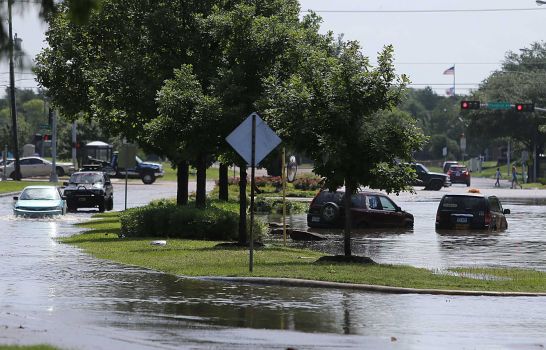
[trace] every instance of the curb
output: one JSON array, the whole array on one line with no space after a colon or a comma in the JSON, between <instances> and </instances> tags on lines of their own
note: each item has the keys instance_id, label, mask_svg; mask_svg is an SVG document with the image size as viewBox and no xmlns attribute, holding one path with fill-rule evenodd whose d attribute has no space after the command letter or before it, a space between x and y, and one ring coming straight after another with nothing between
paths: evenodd
<instances>
[{"instance_id":1,"label":"curb","mask_svg":"<svg viewBox=\"0 0 546 350\"><path fill-rule=\"evenodd\" d=\"M418 294L441 295L466 296L484 296L507 297L545 297L546 293L516 292L475 291L469 290L453 290L431 289L408 288L363 284L332 282L308 280L285 278L246 277L205 277L194 277L195 279L224 282L231 282L266 285L289 287L312 287L317 288L348 289L381 293L400 294Z\"/></svg>"},{"instance_id":2,"label":"curb","mask_svg":"<svg viewBox=\"0 0 546 350\"><path fill-rule=\"evenodd\" d=\"M18 191L16 192L1 193L0 196L1 197L7 197L19 194L22 191Z\"/></svg>"}]
</instances>

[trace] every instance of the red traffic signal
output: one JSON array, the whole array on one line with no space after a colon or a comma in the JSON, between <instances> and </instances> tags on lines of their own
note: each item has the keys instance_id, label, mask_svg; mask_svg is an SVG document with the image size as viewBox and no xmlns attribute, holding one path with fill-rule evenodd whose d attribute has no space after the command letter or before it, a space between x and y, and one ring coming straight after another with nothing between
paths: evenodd
<instances>
[{"instance_id":1,"label":"red traffic signal","mask_svg":"<svg viewBox=\"0 0 546 350\"><path fill-rule=\"evenodd\" d=\"M535 108L534 103L515 103L514 106L515 111L518 112L533 112Z\"/></svg>"},{"instance_id":2,"label":"red traffic signal","mask_svg":"<svg viewBox=\"0 0 546 350\"><path fill-rule=\"evenodd\" d=\"M472 109L480 109L480 101L468 101L465 100L461 101L461 109L465 110Z\"/></svg>"},{"instance_id":3,"label":"red traffic signal","mask_svg":"<svg viewBox=\"0 0 546 350\"><path fill-rule=\"evenodd\" d=\"M51 139L51 135L45 134L42 139L44 141L50 141Z\"/></svg>"}]
</instances>

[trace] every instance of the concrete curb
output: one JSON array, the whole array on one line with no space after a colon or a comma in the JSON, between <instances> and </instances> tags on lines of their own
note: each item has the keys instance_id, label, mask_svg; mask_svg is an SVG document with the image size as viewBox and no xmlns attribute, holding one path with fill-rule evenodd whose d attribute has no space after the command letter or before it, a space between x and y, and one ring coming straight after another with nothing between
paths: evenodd
<instances>
[{"instance_id":1,"label":"concrete curb","mask_svg":"<svg viewBox=\"0 0 546 350\"><path fill-rule=\"evenodd\" d=\"M16 192L2 193L1 192L0 197L7 197L16 195L20 193L22 191L18 191Z\"/></svg>"},{"instance_id":2,"label":"concrete curb","mask_svg":"<svg viewBox=\"0 0 546 350\"><path fill-rule=\"evenodd\" d=\"M441 295L466 296L484 296L507 297L545 297L546 293L514 292L475 291L469 290L451 290L429 289L406 288L375 285L346 283L320 281L284 278L247 277L205 277L194 277L197 279L224 282L231 282L253 284L267 285L289 287L306 287L321 288L344 289L348 289L381 293L400 294L418 294Z\"/></svg>"}]
</instances>

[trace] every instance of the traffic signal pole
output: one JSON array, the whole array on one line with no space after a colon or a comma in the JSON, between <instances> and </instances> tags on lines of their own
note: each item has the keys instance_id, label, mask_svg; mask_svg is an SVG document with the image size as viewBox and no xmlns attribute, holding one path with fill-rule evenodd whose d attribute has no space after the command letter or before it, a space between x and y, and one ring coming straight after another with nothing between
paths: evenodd
<instances>
[{"instance_id":1,"label":"traffic signal pole","mask_svg":"<svg viewBox=\"0 0 546 350\"><path fill-rule=\"evenodd\" d=\"M10 84L9 88L10 94L10 102L12 122L13 147L14 161L14 180L21 181L20 163L18 143L18 137L17 116L15 96L15 89L14 66L13 57L14 45L12 27L12 4L14 0L8 0L8 16L9 38L9 72Z\"/></svg>"}]
</instances>

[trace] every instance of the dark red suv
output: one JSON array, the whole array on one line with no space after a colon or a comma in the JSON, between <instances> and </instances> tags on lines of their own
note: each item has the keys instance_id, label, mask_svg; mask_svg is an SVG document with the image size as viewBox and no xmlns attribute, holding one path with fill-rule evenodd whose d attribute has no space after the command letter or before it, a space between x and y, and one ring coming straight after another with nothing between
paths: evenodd
<instances>
[{"instance_id":1,"label":"dark red suv","mask_svg":"<svg viewBox=\"0 0 546 350\"><path fill-rule=\"evenodd\" d=\"M466 166L458 165L454 165L449 168L449 169L447 173L450 177L450 180L452 184L460 183L461 184L466 184L468 188L469 185L470 187L471 181L471 175Z\"/></svg>"},{"instance_id":2,"label":"dark red suv","mask_svg":"<svg viewBox=\"0 0 546 350\"><path fill-rule=\"evenodd\" d=\"M381 193L371 192L359 192L352 196L351 212L352 226L360 228L379 227L413 227L414 219L413 215L404 211L387 196ZM307 217L307 222L309 227L343 227L344 223L344 212L343 203L344 191L340 190L333 192L326 190L321 190L315 197L311 203Z\"/></svg>"},{"instance_id":3,"label":"dark red suv","mask_svg":"<svg viewBox=\"0 0 546 350\"><path fill-rule=\"evenodd\" d=\"M507 221L505 215L510 213L510 209L504 209L496 196L485 196L479 193L468 193L466 194L450 194L444 195L439 204L436 216L436 229L478 229L503 230L508 227Z\"/></svg>"}]
</instances>

